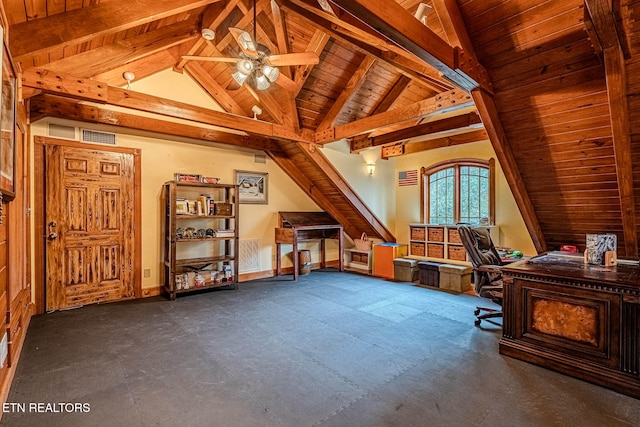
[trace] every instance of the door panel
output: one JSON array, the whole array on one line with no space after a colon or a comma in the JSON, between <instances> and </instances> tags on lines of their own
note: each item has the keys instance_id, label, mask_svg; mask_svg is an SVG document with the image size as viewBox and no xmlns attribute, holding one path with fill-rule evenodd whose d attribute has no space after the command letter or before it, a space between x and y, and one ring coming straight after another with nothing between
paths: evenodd
<instances>
[{"instance_id":1,"label":"door panel","mask_svg":"<svg viewBox=\"0 0 640 427\"><path fill-rule=\"evenodd\" d=\"M134 297L134 275L133 268L134 246L134 195L134 154L101 151L93 149L54 145L46 147L47 176L46 193L48 237L47 242L47 311L56 310L88 304L120 300Z\"/></svg>"}]
</instances>

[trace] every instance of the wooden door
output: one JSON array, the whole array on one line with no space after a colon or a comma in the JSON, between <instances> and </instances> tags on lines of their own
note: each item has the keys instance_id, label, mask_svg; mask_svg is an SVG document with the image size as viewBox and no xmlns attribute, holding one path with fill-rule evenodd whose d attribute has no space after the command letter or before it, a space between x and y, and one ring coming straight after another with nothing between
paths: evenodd
<instances>
[{"instance_id":1,"label":"wooden door","mask_svg":"<svg viewBox=\"0 0 640 427\"><path fill-rule=\"evenodd\" d=\"M51 145L46 147L46 285L46 308L50 311L96 303L134 298L134 155L130 154L60 145Z\"/></svg>"}]
</instances>

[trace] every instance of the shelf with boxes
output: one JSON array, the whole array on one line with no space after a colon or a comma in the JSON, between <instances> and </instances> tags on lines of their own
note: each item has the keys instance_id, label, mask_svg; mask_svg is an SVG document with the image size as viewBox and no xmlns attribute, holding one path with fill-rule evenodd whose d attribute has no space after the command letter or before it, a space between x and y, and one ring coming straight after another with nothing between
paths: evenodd
<instances>
[{"instance_id":1,"label":"shelf with boxes","mask_svg":"<svg viewBox=\"0 0 640 427\"><path fill-rule=\"evenodd\" d=\"M451 225L410 224L410 255L415 256L462 261L467 261L467 257L466 252L459 236L457 226Z\"/></svg>"},{"instance_id":2,"label":"shelf with boxes","mask_svg":"<svg viewBox=\"0 0 640 427\"><path fill-rule=\"evenodd\" d=\"M163 228L164 244L164 285L170 299L175 299L177 294L203 289L221 287L237 288L238 272L238 214L237 185L182 182L169 181L163 186L163 198L164 220Z\"/></svg>"},{"instance_id":3,"label":"shelf with boxes","mask_svg":"<svg viewBox=\"0 0 640 427\"><path fill-rule=\"evenodd\" d=\"M344 250L345 262L344 260L345 269L353 271L360 272L366 274L371 274L372 272L373 259L371 250L367 251L348 248Z\"/></svg>"}]
</instances>

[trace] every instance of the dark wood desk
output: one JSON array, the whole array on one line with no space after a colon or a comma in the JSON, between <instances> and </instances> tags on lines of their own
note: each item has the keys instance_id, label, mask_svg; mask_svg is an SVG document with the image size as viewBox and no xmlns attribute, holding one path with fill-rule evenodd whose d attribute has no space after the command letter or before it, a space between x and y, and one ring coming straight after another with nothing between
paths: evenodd
<instances>
[{"instance_id":1,"label":"dark wood desk","mask_svg":"<svg viewBox=\"0 0 640 427\"><path fill-rule=\"evenodd\" d=\"M613 267L603 267L583 264L580 258L572 261L547 255L508 265L503 268L504 295L503 304L503 335L500 341L500 353L546 367L614 390L640 399L640 267L625 265Z\"/></svg>"},{"instance_id":2,"label":"dark wood desk","mask_svg":"<svg viewBox=\"0 0 640 427\"><path fill-rule=\"evenodd\" d=\"M275 229L276 257L276 275L281 276L281 244L293 244L293 280L297 280L299 273L299 264L298 243L302 241L315 240L321 240L321 266L323 269L326 265L325 252L325 239L337 239L338 243L339 257L339 270L344 271L343 242L343 227L328 214L325 212L279 212L279 227Z\"/></svg>"}]
</instances>

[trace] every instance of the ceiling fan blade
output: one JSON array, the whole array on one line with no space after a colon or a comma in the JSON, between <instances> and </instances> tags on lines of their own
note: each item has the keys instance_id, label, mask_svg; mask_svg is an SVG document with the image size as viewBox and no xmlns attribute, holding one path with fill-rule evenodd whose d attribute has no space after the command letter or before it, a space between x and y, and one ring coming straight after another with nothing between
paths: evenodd
<instances>
[{"instance_id":1,"label":"ceiling fan blade","mask_svg":"<svg viewBox=\"0 0 640 427\"><path fill-rule=\"evenodd\" d=\"M251 58L258 59L258 54L256 44L253 40L248 32L234 27L230 27L229 30L231 34L234 38L240 47L244 54Z\"/></svg>"},{"instance_id":2,"label":"ceiling fan blade","mask_svg":"<svg viewBox=\"0 0 640 427\"><path fill-rule=\"evenodd\" d=\"M275 81L275 83L287 91L295 93L298 92L299 88L298 84L296 83L291 79L281 73L280 73Z\"/></svg>"},{"instance_id":3,"label":"ceiling fan blade","mask_svg":"<svg viewBox=\"0 0 640 427\"><path fill-rule=\"evenodd\" d=\"M277 54L271 55L266 58L267 62L273 65L278 66L301 65L311 65L319 63L319 56L312 52L302 52L304 53Z\"/></svg>"},{"instance_id":4,"label":"ceiling fan blade","mask_svg":"<svg viewBox=\"0 0 640 427\"><path fill-rule=\"evenodd\" d=\"M236 63L241 59L239 58L217 57L192 56L190 55L184 55L183 54L182 59L191 60L205 61L216 62L223 62Z\"/></svg>"}]
</instances>

